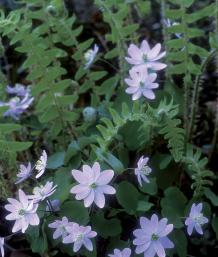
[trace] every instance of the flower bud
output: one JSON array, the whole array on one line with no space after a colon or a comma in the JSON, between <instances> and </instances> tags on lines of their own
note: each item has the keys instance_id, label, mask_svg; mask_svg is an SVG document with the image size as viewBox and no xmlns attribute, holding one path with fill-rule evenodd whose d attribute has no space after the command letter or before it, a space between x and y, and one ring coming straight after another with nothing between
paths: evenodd
<instances>
[{"instance_id":1,"label":"flower bud","mask_svg":"<svg viewBox=\"0 0 218 257\"><path fill-rule=\"evenodd\" d=\"M94 122L96 120L97 116L97 112L95 108L91 107L86 107L85 109L84 107L83 113L83 117L86 122Z\"/></svg>"}]
</instances>

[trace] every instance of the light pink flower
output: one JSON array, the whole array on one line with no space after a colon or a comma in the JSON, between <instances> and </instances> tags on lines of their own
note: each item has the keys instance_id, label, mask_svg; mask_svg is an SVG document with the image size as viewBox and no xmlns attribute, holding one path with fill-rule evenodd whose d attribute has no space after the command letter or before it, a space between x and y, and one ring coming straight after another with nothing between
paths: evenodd
<instances>
[{"instance_id":1,"label":"light pink flower","mask_svg":"<svg viewBox=\"0 0 218 257\"><path fill-rule=\"evenodd\" d=\"M112 257L130 257L131 253L131 249L129 248L125 248L121 251L118 249L114 249L114 254L110 254L107 256Z\"/></svg>"},{"instance_id":2,"label":"light pink flower","mask_svg":"<svg viewBox=\"0 0 218 257\"><path fill-rule=\"evenodd\" d=\"M19 201L15 199L11 198L8 198L8 201L10 204L5 205L5 209L12 213L9 213L6 217L7 220L15 220L15 223L13 227L12 232L14 233L21 230L23 234L25 232L29 225L35 226L39 225L39 218L36 212L38 207L38 204L34 204L34 202L29 200L27 195L20 189L18 193L19 197Z\"/></svg>"},{"instance_id":3,"label":"light pink flower","mask_svg":"<svg viewBox=\"0 0 218 257\"><path fill-rule=\"evenodd\" d=\"M69 231L69 227L74 225L76 223L72 222L69 222L67 217L63 217L62 220L55 220L52 224L51 222L48 226L51 228L54 228L55 230L54 234L53 235L53 239L58 239L56 238L62 237L62 239L66 237L66 236L70 234L67 232L67 228Z\"/></svg>"},{"instance_id":4,"label":"light pink flower","mask_svg":"<svg viewBox=\"0 0 218 257\"><path fill-rule=\"evenodd\" d=\"M129 72L130 78L125 79L125 83L129 86L125 91L129 94L132 94L132 100L136 100L140 98L142 95L147 98L149 99L153 99L155 98L155 94L153 93L153 89L158 88L158 83L154 83L157 77L157 74L155 73L148 73L147 69L142 69L142 68L137 71L133 69L132 68Z\"/></svg>"},{"instance_id":5,"label":"light pink flower","mask_svg":"<svg viewBox=\"0 0 218 257\"><path fill-rule=\"evenodd\" d=\"M1 256L4 257L5 256L4 247L4 238L2 237L0 237L0 244Z\"/></svg>"},{"instance_id":6,"label":"light pink flower","mask_svg":"<svg viewBox=\"0 0 218 257\"><path fill-rule=\"evenodd\" d=\"M15 183L16 184L18 184L24 181L29 178L32 174L32 169L30 161L27 166L23 165L20 165L20 171L17 175L18 179Z\"/></svg>"},{"instance_id":7,"label":"light pink flower","mask_svg":"<svg viewBox=\"0 0 218 257\"><path fill-rule=\"evenodd\" d=\"M35 168L38 173L37 173L36 177L37 179L43 175L45 171L47 163L47 154L45 150L44 149L40 158L36 163Z\"/></svg>"},{"instance_id":8,"label":"light pink flower","mask_svg":"<svg viewBox=\"0 0 218 257\"><path fill-rule=\"evenodd\" d=\"M33 195L31 195L30 194L29 199L31 199L36 203L37 203L44 200L50 196L56 191L57 185L53 186L53 182L49 182L48 180L44 186L42 185L38 186L40 187L35 187L33 190Z\"/></svg>"},{"instance_id":9,"label":"light pink flower","mask_svg":"<svg viewBox=\"0 0 218 257\"><path fill-rule=\"evenodd\" d=\"M149 158L147 157L141 156L138 162L137 163L137 168L135 168L135 174L137 177L138 183L139 183L141 187L142 185L142 181L147 182L145 183L150 183L149 179L147 177L152 171L152 170L147 164L149 160Z\"/></svg>"},{"instance_id":10,"label":"light pink flower","mask_svg":"<svg viewBox=\"0 0 218 257\"><path fill-rule=\"evenodd\" d=\"M67 231L69 234L68 236L64 237L63 242L65 244L74 243L73 247L73 251L76 252L78 252L82 246L83 245L85 246L87 250L92 251L93 251L93 247L92 242L90 239L96 237L97 233L94 231L92 231L90 226L80 226L79 224L75 223L73 226L67 227Z\"/></svg>"},{"instance_id":11,"label":"light pink flower","mask_svg":"<svg viewBox=\"0 0 218 257\"><path fill-rule=\"evenodd\" d=\"M153 48L151 48L146 40L143 40L139 49L135 44L130 44L129 48L128 49L128 53L130 57L125 58L127 62L135 66L132 68L137 70L137 69L141 67L148 68L152 70L159 70L164 69L167 65L157 61L160 59L165 56L166 52L164 52L160 53L161 48L161 44L160 43L156 44Z\"/></svg>"},{"instance_id":12,"label":"light pink flower","mask_svg":"<svg viewBox=\"0 0 218 257\"><path fill-rule=\"evenodd\" d=\"M82 172L78 170L72 170L72 174L74 178L74 179L80 184L73 187L70 192L77 195L74 197L78 200L80 200L84 199L84 203L85 207L89 207L94 201L99 208L103 208L105 205L105 198L104 194L115 194L116 190L111 186L107 184L112 180L112 179L114 175L114 171L112 170L105 170L101 172L100 170L100 166L98 162L94 162L93 168L87 165L83 165L82 170L83 168L83 172Z\"/></svg>"}]
</instances>

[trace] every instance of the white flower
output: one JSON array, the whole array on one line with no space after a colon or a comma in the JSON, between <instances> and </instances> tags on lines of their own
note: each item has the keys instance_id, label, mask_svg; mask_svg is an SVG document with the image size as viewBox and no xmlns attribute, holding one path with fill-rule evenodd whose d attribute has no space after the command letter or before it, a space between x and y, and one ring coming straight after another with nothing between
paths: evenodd
<instances>
[{"instance_id":1,"label":"white flower","mask_svg":"<svg viewBox=\"0 0 218 257\"><path fill-rule=\"evenodd\" d=\"M152 70L160 70L164 69L167 65L158 61L159 59L163 58L166 54L166 52L160 52L161 48L161 44L160 43L156 44L153 48L151 48L146 40L143 40L140 46L141 47L138 47L134 44L130 44L130 45L128 49L128 55L130 56L125 58L127 62L133 65L133 69L137 69L141 67L148 68Z\"/></svg>"},{"instance_id":2,"label":"white flower","mask_svg":"<svg viewBox=\"0 0 218 257\"><path fill-rule=\"evenodd\" d=\"M95 49L89 49L84 55L85 61L86 59L85 69L88 69L90 67L94 60L99 50L99 48L95 43L94 48Z\"/></svg>"},{"instance_id":3,"label":"white flower","mask_svg":"<svg viewBox=\"0 0 218 257\"><path fill-rule=\"evenodd\" d=\"M153 89L158 88L159 84L154 82L156 81L157 75L156 73L148 73L147 69L141 68L137 70L133 69L132 68L129 72L130 78L125 79L125 82L128 86L129 87L125 90L127 94L131 94L132 96L132 100L136 100L143 96L149 99L154 99L155 97L155 93L154 95Z\"/></svg>"},{"instance_id":4,"label":"white flower","mask_svg":"<svg viewBox=\"0 0 218 257\"><path fill-rule=\"evenodd\" d=\"M32 174L32 169L30 161L27 166L23 165L20 165L20 171L17 175L18 179L15 183L16 184L18 184L24 181L29 178Z\"/></svg>"},{"instance_id":5,"label":"white flower","mask_svg":"<svg viewBox=\"0 0 218 257\"><path fill-rule=\"evenodd\" d=\"M0 244L1 256L4 257L4 238L0 237Z\"/></svg>"},{"instance_id":6,"label":"white flower","mask_svg":"<svg viewBox=\"0 0 218 257\"><path fill-rule=\"evenodd\" d=\"M31 199L36 203L37 203L44 200L50 196L56 191L57 185L53 186L53 182L46 182L46 184L44 186L42 185L38 187L35 187L33 190L33 195L31 195L30 194L29 199Z\"/></svg>"},{"instance_id":7,"label":"white flower","mask_svg":"<svg viewBox=\"0 0 218 257\"><path fill-rule=\"evenodd\" d=\"M40 158L36 163L35 168L37 170L38 174L36 176L37 179L42 176L45 171L45 170L47 163L47 154L45 150L44 149Z\"/></svg>"},{"instance_id":8,"label":"white flower","mask_svg":"<svg viewBox=\"0 0 218 257\"><path fill-rule=\"evenodd\" d=\"M15 220L15 223L13 227L12 232L14 233L21 230L23 234L25 232L29 225L35 226L39 225L39 218L36 212L38 207L38 204L34 204L34 202L29 200L27 195L20 189L18 193L19 197L19 201L15 199L11 198L8 198L8 201L10 204L5 205L5 209L12 213L9 213L6 217L7 220Z\"/></svg>"},{"instance_id":9,"label":"white flower","mask_svg":"<svg viewBox=\"0 0 218 257\"><path fill-rule=\"evenodd\" d=\"M70 234L66 231L69 230L69 227L74 225L76 223L72 222L69 222L67 218L68 217L63 217L62 220L55 220L52 224L51 222L48 226L51 228L54 228L55 230L54 234L53 235L53 239L58 239L56 238L62 237L62 239L68 235Z\"/></svg>"},{"instance_id":10,"label":"white flower","mask_svg":"<svg viewBox=\"0 0 218 257\"><path fill-rule=\"evenodd\" d=\"M141 156L138 162L137 163L137 168L135 168L135 174L137 177L138 183L139 183L141 187L142 185L142 180L147 183L150 183L149 179L147 177L152 171L152 170L147 164L149 160L149 158L147 157Z\"/></svg>"},{"instance_id":11,"label":"white flower","mask_svg":"<svg viewBox=\"0 0 218 257\"><path fill-rule=\"evenodd\" d=\"M74 243L73 247L73 251L77 253L82 246L83 245L85 246L87 250L92 251L93 251L93 248L92 241L89 239L94 237L98 234L94 231L92 231L90 226L80 226L79 224L75 223L74 224L74 225L66 228L69 234L68 236L64 237L63 242L65 244Z\"/></svg>"},{"instance_id":12,"label":"white flower","mask_svg":"<svg viewBox=\"0 0 218 257\"><path fill-rule=\"evenodd\" d=\"M94 162L93 168L87 165L83 165L83 172L82 172L78 170L72 170L72 174L74 178L74 179L80 184L73 187L70 192L77 195L74 197L78 200L80 200L84 199L84 205L85 207L89 207L94 201L99 208L103 208L105 205L105 198L104 194L116 194L116 190L111 186L107 184L112 180L112 179L114 175L114 171L112 170L105 170L101 172L100 166L98 162Z\"/></svg>"}]
</instances>

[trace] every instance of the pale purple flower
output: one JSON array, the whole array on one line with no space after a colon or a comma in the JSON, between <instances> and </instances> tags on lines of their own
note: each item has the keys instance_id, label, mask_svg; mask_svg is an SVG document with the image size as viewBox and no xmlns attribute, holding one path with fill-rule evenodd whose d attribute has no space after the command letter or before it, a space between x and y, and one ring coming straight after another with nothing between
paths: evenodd
<instances>
[{"instance_id":1,"label":"pale purple flower","mask_svg":"<svg viewBox=\"0 0 218 257\"><path fill-rule=\"evenodd\" d=\"M112 254L107 255L110 257L130 257L131 253L131 249L129 248L125 248L121 251L118 249L114 249L114 253Z\"/></svg>"},{"instance_id":2,"label":"pale purple flower","mask_svg":"<svg viewBox=\"0 0 218 257\"><path fill-rule=\"evenodd\" d=\"M27 94L24 98L14 97L9 100L9 102L3 103L0 104L0 106L7 106L9 107L7 111L5 111L4 116L5 117L11 117L16 120L18 120L19 119L21 114L25 112L32 102L33 102L34 98Z\"/></svg>"},{"instance_id":3,"label":"pale purple flower","mask_svg":"<svg viewBox=\"0 0 218 257\"><path fill-rule=\"evenodd\" d=\"M194 228L197 232L198 233L202 235L203 233L202 227L201 226L209 222L207 218L203 216L202 209L203 206L202 203L197 204L197 206L194 202L193 204L188 218L186 218L185 223L187 226L187 231L189 235L191 235L193 231Z\"/></svg>"},{"instance_id":4,"label":"pale purple flower","mask_svg":"<svg viewBox=\"0 0 218 257\"><path fill-rule=\"evenodd\" d=\"M134 171L137 178L138 182L140 186L142 186L142 182L150 183L149 179L147 177L152 171L152 170L147 164L149 160L149 158L147 157L141 156L137 163L137 169L136 167Z\"/></svg>"},{"instance_id":5,"label":"pale purple flower","mask_svg":"<svg viewBox=\"0 0 218 257\"><path fill-rule=\"evenodd\" d=\"M154 95L153 89L158 88L159 84L154 82L156 81L157 75L156 73L148 73L147 69L140 68L138 71L131 69L129 72L130 78L126 78L125 81L125 82L129 87L125 90L126 92L127 93L132 95L132 100L136 100L140 98L142 95L147 98L150 99L154 99L155 97L155 93Z\"/></svg>"},{"instance_id":6,"label":"pale purple flower","mask_svg":"<svg viewBox=\"0 0 218 257\"><path fill-rule=\"evenodd\" d=\"M82 172L78 170L72 170L72 174L74 178L74 179L80 184L73 187L70 192L77 195L74 197L78 200L80 200L84 199L84 203L85 207L89 207L94 201L99 208L103 208L105 205L105 198L104 194L116 194L116 190L111 186L107 184L112 180L112 179L114 175L114 171L112 170L105 170L101 172L100 170L100 166L98 162L94 162L93 168L87 165L83 165L82 170L83 168L83 172Z\"/></svg>"},{"instance_id":7,"label":"pale purple flower","mask_svg":"<svg viewBox=\"0 0 218 257\"><path fill-rule=\"evenodd\" d=\"M0 237L0 244L1 256L4 257L5 256L4 249L4 238L2 237Z\"/></svg>"},{"instance_id":8,"label":"pale purple flower","mask_svg":"<svg viewBox=\"0 0 218 257\"><path fill-rule=\"evenodd\" d=\"M20 166L19 172L20 171L17 175L18 179L15 183L16 184L18 184L24 181L29 178L32 174L32 169L30 161L27 166L26 166L22 164Z\"/></svg>"},{"instance_id":9,"label":"pale purple flower","mask_svg":"<svg viewBox=\"0 0 218 257\"><path fill-rule=\"evenodd\" d=\"M54 228L55 230L54 234L53 235L53 239L58 239L56 238L62 237L62 239L68 235L70 234L67 232L67 228L69 231L69 227L73 226L76 223L72 222L69 222L67 217L63 217L62 220L55 220L52 224L51 222L48 226L51 228Z\"/></svg>"},{"instance_id":10,"label":"pale purple flower","mask_svg":"<svg viewBox=\"0 0 218 257\"><path fill-rule=\"evenodd\" d=\"M40 187L35 187L33 190L33 195L31 195L30 194L29 199L31 199L36 203L37 203L44 200L50 196L56 191L57 185L53 186L53 182L49 182L48 180L44 186L42 185L38 186Z\"/></svg>"},{"instance_id":11,"label":"pale purple flower","mask_svg":"<svg viewBox=\"0 0 218 257\"><path fill-rule=\"evenodd\" d=\"M156 214L153 214L150 220L144 217L140 217L140 224L141 228L139 229L134 230L133 234L136 238L133 240L133 244L137 246L136 247L135 252L138 254L144 253L144 257L153 257L157 254L160 257L164 257L166 256L165 251L165 249L172 248L174 247L174 245L170 239L166 236L173 230L173 224L169 224L167 225L168 220L165 218L159 220L158 222L158 218Z\"/></svg>"},{"instance_id":12,"label":"pale purple flower","mask_svg":"<svg viewBox=\"0 0 218 257\"><path fill-rule=\"evenodd\" d=\"M93 49L90 49L84 54L85 62L86 60L85 69L88 69L90 67L94 60L99 50L99 47L95 44Z\"/></svg>"},{"instance_id":13,"label":"pale purple flower","mask_svg":"<svg viewBox=\"0 0 218 257\"><path fill-rule=\"evenodd\" d=\"M73 250L74 252L78 252L82 246L83 244L87 250L92 251L93 251L93 245L91 240L89 239L96 237L97 233L94 231L92 231L90 226L80 226L79 224L75 223L71 226L66 228L69 234L68 236L64 237L63 242L65 244L73 243Z\"/></svg>"},{"instance_id":14,"label":"pale purple flower","mask_svg":"<svg viewBox=\"0 0 218 257\"><path fill-rule=\"evenodd\" d=\"M14 95L23 97L30 93L30 86L27 87L21 84L17 83L16 83L14 87L12 87L8 85L6 88L6 92L9 94L14 94Z\"/></svg>"},{"instance_id":15,"label":"pale purple flower","mask_svg":"<svg viewBox=\"0 0 218 257\"><path fill-rule=\"evenodd\" d=\"M19 200L19 201L15 199L12 198L8 198L8 201L10 204L5 205L5 209L12 213L9 213L6 217L7 220L15 220L15 223L13 227L12 232L14 233L21 230L23 234L25 232L29 225L35 226L39 225L39 218L36 212L38 207L38 204L34 204L34 202L29 200L27 195L20 189L18 192Z\"/></svg>"},{"instance_id":16,"label":"pale purple flower","mask_svg":"<svg viewBox=\"0 0 218 257\"><path fill-rule=\"evenodd\" d=\"M125 57L126 61L134 66L133 68L137 70L140 67L148 68L152 70L160 70L164 69L167 65L157 61L160 59L165 56L166 52L164 52L160 53L161 48L161 44L160 43L156 44L153 48L151 48L146 40L143 40L140 46L140 48L138 47L134 44L130 44L129 48L128 49L128 53L130 57Z\"/></svg>"},{"instance_id":17,"label":"pale purple flower","mask_svg":"<svg viewBox=\"0 0 218 257\"><path fill-rule=\"evenodd\" d=\"M51 199L50 203L52 210L52 211L56 212L60 211L60 207L61 203L60 200L56 199L52 200ZM50 211L50 207L48 206L46 206L46 211Z\"/></svg>"},{"instance_id":18,"label":"pale purple flower","mask_svg":"<svg viewBox=\"0 0 218 257\"><path fill-rule=\"evenodd\" d=\"M36 162L35 167L36 171L38 172L36 176L37 179L43 175L45 171L47 164L47 154L45 150L43 150L39 160Z\"/></svg>"}]
</instances>

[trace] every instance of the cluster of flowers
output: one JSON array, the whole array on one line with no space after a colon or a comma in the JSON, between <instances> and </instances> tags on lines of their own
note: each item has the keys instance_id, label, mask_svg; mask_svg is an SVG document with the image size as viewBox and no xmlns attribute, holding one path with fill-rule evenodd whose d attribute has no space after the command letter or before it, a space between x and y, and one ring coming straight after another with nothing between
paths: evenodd
<instances>
[{"instance_id":1,"label":"cluster of flowers","mask_svg":"<svg viewBox=\"0 0 218 257\"><path fill-rule=\"evenodd\" d=\"M4 207L11 213L6 216L6 220L16 220L12 230L13 233L20 231L25 232L29 225L35 226L39 225L40 220L37 214L37 210L40 202L46 200L50 211L57 211L60 203L56 201L52 202L47 198L55 192L57 186L53 186L53 182L48 182L43 186L35 187L33 191L33 195L27 195L20 189L18 193L19 197L19 201L11 198L8 199L9 204ZM95 162L93 166L83 165L82 170L72 170L72 175L78 183L71 190L77 200L84 200L84 207L89 207L94 203L100 208L105 207L105 194L111 195L117 193L113 186L108 185L114 176L114 170L106 170L102 171L98 162ZM165 249L173 248L174 244L167 236L173 229L173 224L167 224L169 219L163 218L159 220L157 215L153 214L150 220L145 217L140 217L140 228L133 231L134 238L133 243L136 247L136 254L144 253L144 257L152 257L156 254L160 257L165 257ZM76 252L83 246L90 251L94 250L91 238L97 237L97 233L89 226L82 226L74 222L70 222L66 216L61 219L58 219L48 225L54 229L53 238L57 239L61 237L64 244L73 244L73 251ZM199 234L203 234L201 226L209 221L203 216L202 209L202 203L197 204L193 203L190 213L185 222L187 228L188 234L191 235L194 228ZM138 161L137 166L134 170L136 176L139 184L141 187L143 182L149 183L148 176L152 171L148 164L149 158L142 156ZM44 150L41 156L34 166L37 173L34 178L38 178L42 176L45 171L47 163L47 155ZM24 164L20 166L20 173L18 173L19 182L23 181L33 175L33 170L30 163L25 168ZM132 249L126 248L122 251L115 249L113 254L109 254L110 257L129 257ZM4 255L4 238L0 238L0 248L3 257Z\"/></svg>"},{"instance_id":2,"label":"cluster of flowers","mask_svg":"<svg viewBox=\"0 0 218 257\"><path fill-rule=\"evenodd\" d=\"M23 85L19 84L15 84L15 87L6 86L6 92L11 95L15 95L7 102L0 102L0 107L3 106L9 107L8 108L8 110L4 112L4 117L11 117L16 120L18 120L19 119L21 114L26 111L26 109L30 106L34 99L35 98L31 97L30 86L26 87Z\"/></svg>"},{"instance_id":3,"label":"cluster of flowers","mask_svg":"<svg viewBox=\"0 0 218 257\"><path fill-rule=\"evenodd\" d=\"M160 53L161 47L160 43L156 44L152 49L146 40L143 40L139 48L134 44L130 44L128 51L128 55L130 56L125 58L127 62L133 66L129 71L129 76L131 77L125 79L125 83L129 86L128 87L125 92L132 95L132 100L136 100L143 96L149 99L154 99L155 97L153 90L154 89L159 87L159 84L155 82L157 75L156 71L164 69L167 65L158 61L158 60L165 56L166 52Z\"/></svg>"},{"instance_id":4,"label":"cluster of flowers","mask_svg":"<svg viewBox=\"0 0 218 257\"><path fill-rule=\"evenodd\" d=\"M157 76L156 70L157 71L164 69L167 65L158 61L166 55L165 51L161 53L161 43L156 44L152 49L146 40L143 40L139 48L134 44L130 44L128 51L129 56L125 58L127 62L133 66L129 71L129 78L125 78L125 82L128 86L125 92L132 95L132 100L136 100L143 96L149 99L154 99L155 97L153 90L154 89L159 87L159 84L156 82ZM95 44L93 49L90 49L85 53L84 58L86 62L84 68L88 69L94 61L99 51L99 47Z\"/></svg>"},{"instance_id":5,"label":"cluster of flowers","mask_svg":"<svg viewBox=\"0 0 218 257\"><path fill-rule=\"evenodd\" d=\"M132 43L128 49L128 53L130 57L126 57L127 62L133 65L129 72L130 78L126 79L125 81L129 87L125 90L128 94L132 94L132 99L137 100L143 95L150 100L156 98L152 89L156 88L159 86L155 81L157 77L156 71L166 68L166 65L157 61L163 57L166 53L160 53L161 45L157 44L151 50L147 41L143 40L139 48ZM34 187L32 195L27 195L20 189L18 193L19 201L11 198L8 199L9 204L4 207L11 213L6 216L6 220L16 220L12 230L13 233L18 231L25 232L29 225L38 226L40 221L37 212L38 207L40 202L46 200L48 210L53 212L60 210L60 202L57 200L50 201L49 198L55 191L58 185L53 186L53 182L47 182L44 186ZM93 166L83 165L82 170L72 170L72 176L79 183L72 187L70 192L75 195L76 200L84 200L84 207L89 207L94 203L100 208L105 207L105 195L112 195L116 193L116 189L109 184L114 176L114 170L106 170L102 171L98 162L95 162ZM174 248L173 242L168 238L168 234L172 232L173 228L173 224L167 224L169 219L163 218L159 220L157 215L153 214L150 219L142 216L139 221L141 227L133 231L135 238L133 242L136 254L144 253L144 257L153 257L157 254L160 257L166 257L165 249ZM88 251L93 251L93 245L91 239L98 235L90 226L82 226L77 223L69 221L67 217L62 217L62 219L58 219L48 225L50 228L55 229L53 236L54 239L62 238L63 244L72 244L74 252L78 252L83 245ZM185 221L188 234L191 235L194 229L200 234L203 234L202 226L208 222L207 218L203 216L202 209L203 207L202 203L197 204L193 203L189 215ZM45 150L33 168L29 162L27 166L21 165L19 174L17 184L34 175L34 170L38 171L34 178L37 179L43 175L45 171L47 163L47 155ZM137 166L134 171L140 186L150 182L148 177L152 170L148 165L149 158L142 156L138 161ZM85 55L86 63L85 69L90 67L98 52L99 48L95 45L94 49L89 50ZM114 249L114 254L109 254L110 257L129 257L131 254L131 248L126 248L122 250ZM4 256L4 250L5 238L0 237L0 248L2 256ZM21 90L21 86L17 91L15 89L17 95Z\"/></svg>"}]
</instances>

